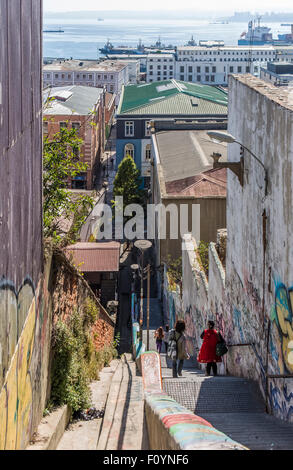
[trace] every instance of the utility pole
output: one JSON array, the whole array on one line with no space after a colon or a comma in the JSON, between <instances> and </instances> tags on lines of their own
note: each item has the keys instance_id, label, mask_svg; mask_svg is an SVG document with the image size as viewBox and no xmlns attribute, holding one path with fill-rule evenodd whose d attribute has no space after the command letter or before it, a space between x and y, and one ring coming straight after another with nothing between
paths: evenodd
<instances>
[{"instance_id":1,"label":"utility pole","mask_svg":"<svg viewBox=\"0 0 293 470\"><path fill-rule=\"evenodd\" d=\"M140 328L140 340L142 346L143 340L143 321L144 317L143 300L144 296L143 292L144 274L144 252L151 248L152 247L152 243L150 241L146 240L137 240L134 245L140 251L141 255L141 292L140 299L141 297L140 308L140 322L139 320Z\"/></svg>"},{"instance_id":2,"label":"utility pole","mask_svg":"<svg viewBox=\"0 0 293 470\"><path fill-rule=\"evenodd\" d=\"M150 265L148 265L147 272L148 283L147 296L147 351L151 350L150 349L150 295L151 277L151 269Z\"/></svg>"}]
</instances>

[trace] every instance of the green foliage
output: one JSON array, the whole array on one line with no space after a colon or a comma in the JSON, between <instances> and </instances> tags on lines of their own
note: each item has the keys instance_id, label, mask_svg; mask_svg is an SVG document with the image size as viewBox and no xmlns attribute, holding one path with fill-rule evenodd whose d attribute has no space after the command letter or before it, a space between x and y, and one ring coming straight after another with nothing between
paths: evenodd
<instances>
[{"instance_id":1,"label":"green foliage","mask_svg":"<svg viewBox=\"0 0 293 470\"><path fill-rule=\"evenodd\" d=\"M116 177L114 181L114 189L113 191L114 197L123 196L124 200L123 199L124 208L131 204L144 204L144 192L141 188L142 183L142 179L140 177L140 173L132 157L130 156L126 156L119 166L118 171Z\"/></svg>"},{"instance_id":2,"label":"green foliage","mask_svg":"<svg viewBox=\"0 0 293 470\"><path fill-rule=\"evenodd\" d=\"M78 156L82 144L82 140L78 138L75 129L71 129L63 128L49 140L48 137L44 137L43 155L43 165L44 169L43 180L43 187L44 199L43 203L44 219L44 235L53 239L53 241L60 244L62 240L64 245L72 243L76 241L76 236L93 206L93 198L85 195L81 195L73 197L66 188L67 182L69 178L73 178L79 174L87 171L87 165L79 160ZM65 235L61 227L60 222L61 218L72 220L71 230Z\"/></svg>"},{"instance_id":3,"label":"green foliage","mask_svg":"<svg viewBox=\"0 0 293 470\"><path fill-rule=\"evenodd\" d=\"M89 386L90 382L99 378L99 371L104 367L110 364L113 358L118 356L113 344L98 352L95 349L91 333L91 329L98 319L99 310L92 300L87 299L84 308L83 315L75 309L68 322L58 321L54 328L53 337L53 349L54 353L52 373L51 403L55 406L70 405L73 411L83 410L91 407L91 395Z\"/></svg>"},{"instance_id":4,"label":"green foliage","mask_svg":"<svg viewBox=\"0 0 293 470\"><path fill-rule=\"evenodd\" d=\"M203 268L207 276L208 276L209 268L209 243L203 242L205 241L200 241L197 249L197 253L199 262Z\"/></svg>"},{"instance_id":5,"label":"green foliage","mask_svg":"<svg viewBox=\"0 0 293 470\"><path fill-rule=\"evenodd\" d=\"M84 310L84 315L85 323L88 325L93 325L99 318L99 310L96 303L93 299L88 298L85 303Z\"/></svg>"},{"instance_id":6,"label":"green foliage","mask_svg":"<svg viewBox=\"0 0 293 470\"><path fill-rule=\"evenodd\" d=\"M170 278L171 284L176 284L182 281L182 257L175 259L172 258L171 255L168 255L166 262L169 278ZM176 286L172 285L171 287L175 287Z\"/></svg>"}]
</instances>

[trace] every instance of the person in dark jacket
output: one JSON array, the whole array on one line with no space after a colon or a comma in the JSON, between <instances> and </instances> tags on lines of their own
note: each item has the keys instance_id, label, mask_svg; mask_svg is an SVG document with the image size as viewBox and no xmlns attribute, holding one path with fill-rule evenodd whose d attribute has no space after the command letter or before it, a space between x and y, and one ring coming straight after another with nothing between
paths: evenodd
<instances>
[{"instance_id":1,"label":"person in dark jacket","mask_svg":"<svg viewBox=\"0 0 293 470\"><path fill-rule=\"evenodd\" d=\"M217 363L222 363L222 358L216 355L216 344L224 340L219 332L215 330L215 323L212 321L208 321L208 328L202 333L201 338L203 342L200 352L198 356L198 362L207 364L206 369L206 375L209 376L211 372L212 368L214 376L217 376Z\"/></svg>"},{"instance_id":2,"label":"person in dark jacket","mask_svg":"<svg viewBox=\"0 0 293 470\"><path fill-rule=\"evenodd\" d=\"M174 338L177 344L177 355L175 360L173 360L173 378L181 377L185 358L187 361L190 357L187 351L187 345L186 338L184 334L186 327L185 322L181 320L178 320L175 326L175 330L171 330L169 337L169 341ZM172 333L172 338L171 336Z\"/></svg>"},{"instance_id":3,"label":"person in dark jacket","mask_svg":"<svg viewBox=\"0 0 293 470\"><path fill-rule=\"evenodd\" d=\"M161 354L162 349L162 345L164 338L164 332L162 327L160 327L155 333L154 337L156 340L156 344L158 353Z\"/></svg>"}]
</instances>

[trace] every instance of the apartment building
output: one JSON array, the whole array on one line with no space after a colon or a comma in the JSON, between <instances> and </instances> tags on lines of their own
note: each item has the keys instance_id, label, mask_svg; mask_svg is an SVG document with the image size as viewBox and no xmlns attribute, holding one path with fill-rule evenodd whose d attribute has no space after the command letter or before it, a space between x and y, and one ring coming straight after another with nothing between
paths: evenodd
<instances>
[{"instance_id":1,"label":"apartment building","mask_svg":"<svg viewBox=\"0 0 293 470\"><path fill-rule=\"evenodd\" d=\"M164 80L169 80L175 78L175 54L149 54L147 57L147 83L149 83Z\"/></svg>"},{"instance_id":2,"label":"apartment building","mask_svg":"<svg viewBox=\"0 0 293 470\"><path fill-rule=\"evenodd\" d=\"M216 47L194 46L188 46L178 47L177 51L176 70L176 79L191 82L196 82L206 84L227 86L228 82L228 75L235 73L240 74L249 73L259 75L260 68L276 58L276 48L271 45L266 46L232 46Z\"/></svg>"},{"instance_id":3,"label":"apartment building","mask_svg":"<svg viewBox=\"0 0 293 470\"><path fill-rule=\"evenodd\" d=\"M260 78L266 81L271 83L276 86L293 86L293 63L285 62L272 62L268 63L266 68L261 68Z\"/></svg>"},{"instance_id":4,"label":"apartment building","mask_svg":"<svg viewBox=\"0 0 293 470\"><path fill-rule=\"evenodd\" d=\"M49 104L45 106L44 115L44 134L48 136L49 140L58 132L63 128L72 129L76 129L79 137L83 142L78 156L80 160L88 165L87 171L77 175L67 182L70 189L83 189L90 190L94 188L95 178L95 169L99 163L101 154L105 146L106 105L109 101L105 90L83 86L71 86L67 87L60 87L44 90L44 101L50 98Z\"/></svg>"},{"instance_id":5,"label":"apartment building","mask_svg":"<svg viewBox=\"0 0 293 470\"><path fill-rule=\"evenodd\" d=\"M116 105L119 105L120 96L123 86L129 84L129 69L127 63L108 60L98 63L96 61L60 60L43 66L43 81L44 87L55 87L75 85L102 88L106 88L107 92L111 93L116 95Z\"/></svg>"}]
</instances>

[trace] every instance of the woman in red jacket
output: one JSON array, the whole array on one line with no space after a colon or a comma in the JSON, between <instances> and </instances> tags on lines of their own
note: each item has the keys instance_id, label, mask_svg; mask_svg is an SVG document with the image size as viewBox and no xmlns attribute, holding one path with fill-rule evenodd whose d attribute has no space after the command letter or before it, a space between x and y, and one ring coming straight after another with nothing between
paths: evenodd
<instances>
[{"instance_id":1,"label":"woman in red jacket","mask_svg":"<svg viewBox=\"0 0 293 470\"><path fill-rule=\"evenodd\" d=\"M208 321L208 329L203 332L200 338L204 340L198 357L198 362L207 364L206 371L206 375L209 376L211 372L211 368L215 377L217 374L217 364L222 362L222 358L216 355L216 347L217 343L223 341L221 334L214 329L215 325L213 321Z\"/></svg>"}]
</instances>

